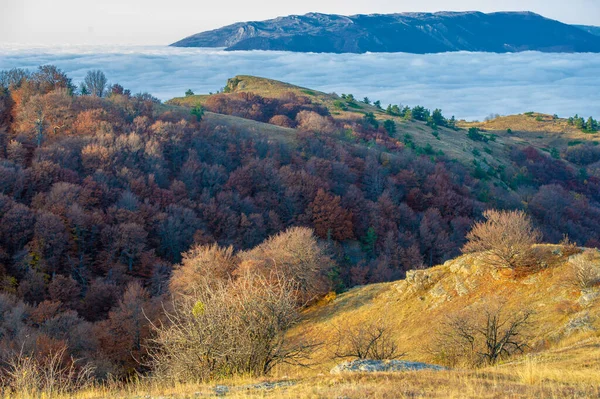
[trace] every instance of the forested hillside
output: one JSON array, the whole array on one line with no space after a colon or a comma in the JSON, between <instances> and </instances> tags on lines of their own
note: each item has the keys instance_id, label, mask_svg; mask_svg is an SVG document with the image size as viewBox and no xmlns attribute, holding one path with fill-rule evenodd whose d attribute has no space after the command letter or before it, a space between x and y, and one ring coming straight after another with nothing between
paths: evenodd
<instances>
[{"instance_id":1,"label":"forested hillside","mask_svg":"<svg viewBox=\"0 0 600 399\"><path fill-rule=\"evenodd\" d=\"M202 109L163 104L147 93L134 95L117 84L107 87L99 74L78 89L62 71L50 65L33 72L14 70L0 74L0 317L1 354L24 347L40 354L63 346L74 356L93 363L100 378L111 374L121 377L146 367L141 359L145 340L150 334L149 320L159 319L171 275L189 249L216 243L233 251L247 251L293 226L310 227L333 261L320 293L373 282L389 281L403 277L406 271L439 264L459 254L469 228L487 208L526 209L548 242L559 242L565 234L580 245L600 247L600 179L581 167L549 155L531 146L515 145L507 152L509 163L494 166L466 164L395 133L395 115L387 122L370 112L333 115L331 109L307 95L289 93L274 99L251 93L220 94L209 98ZM436 122L441 133L468 135L454 127L440 112ZM426 127L413 108L406 118ZM356 102L347 98L340 105L352 108Z\"/></svg>"}]
</instances>

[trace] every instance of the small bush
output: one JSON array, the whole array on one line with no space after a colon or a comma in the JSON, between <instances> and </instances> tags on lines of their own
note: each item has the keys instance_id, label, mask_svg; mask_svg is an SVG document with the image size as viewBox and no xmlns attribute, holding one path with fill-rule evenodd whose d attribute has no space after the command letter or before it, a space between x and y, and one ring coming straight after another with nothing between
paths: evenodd
<instances>
[{"instance_id":1,"label":"small bush","mask_svg":"<svg viewBox=\"0 0 600 399\"><path fill-rule=\"evenodd\" d=\"M592 250L588 250L580 254L573 256L569 261L572 268L573 278L576 285L582 289L586 289L596 287L600 285L600 258L598 255L597 251Z\"/></svg>"},{"instance_id":2,"label":"small bush","mask_svg":"<svg viewBox=\"0 0 600 399\"><path fill-rule=\"evenodd\" d=\"M13 394L25 397L52 397L62 395L68 395L92 385L94 368L88 365L81 365L75 360L67 356L67 347L63 346L44 355L40 354L26 353L22 351L3 354L2 367L0 373L0 383L4 394L8 393L8 398Z\"/></svg>"},{"instance_id":3,"label":"small bush","mask_svg":"<svg viewBox=\"0 0 600 399\"><path fill-rule=\"evenodd\" d=\"M481 133L479 129L475 127L470 127L466 136L470 139L474 141L488 142L490 140L489 137Z\"/></svg>"},{"instance_id":4,"label":"small bush","mask_svg":"<svg viewBox=\"0 0 600 399\"><path fill-rule=\"evenodd\" d=\"M532 246L540 241L541 233L533 227L531 220L523 211L506 211L486 210L484 214L485 221L475 223L472 229L467 235L467 242L462 249L463 253L481 252L489 264L496 267L513 269L528 268L537 264Z\"/></svg>"},{"instance_id":5,"label":"small bush","mask_svg":"<svg viewBox=\"0 0 600 399\"><path fill-rule=\"evenodd\" d=\"M296 285L274 275L268 278L248 273L236 280L213 287L207 285L188 297L181 297L174 302L173 307L166 315L168 322L154 326L155 337L151 342L149 349L152 365L157 377L176 382L206 380L241 375L261 376L267 374L276 365L282 363L300 364L314 346L303 340L289 341L284 333L299 321L300 316L295 297Z\"/></svg>"},{"instance_id":6,"label":"small bush","mask_svg":"<svg viewBox=\"0 0 600 399\"><path fill-rule=\"evenodd\" d=\"M334 358L347 358L362 359L385 360L397 359L405 355L399 352L396 344L391 337L392 329L382 320L378 320L374 322L361 324L353 327L341 326L336 326L336 345L334 354Z\"/></svg>"},{"instance_id":7,"label":"small bush","mask_svg":"<svg viewBox=\"0 0 600 399\"><path fill-rule=\"evenodd\" d=\"M288 117L284 115L276 115L270 119L268 123L282 127L290 128L294 128L296 124L295 123L295 122Z\"/></svg>"}]
</instances>

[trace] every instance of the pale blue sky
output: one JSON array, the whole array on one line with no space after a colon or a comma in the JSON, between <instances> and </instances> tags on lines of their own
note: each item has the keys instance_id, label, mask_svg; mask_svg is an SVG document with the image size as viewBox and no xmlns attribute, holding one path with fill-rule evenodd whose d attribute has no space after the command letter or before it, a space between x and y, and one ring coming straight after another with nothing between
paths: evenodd
<instances>
[{"instance_id":1,"label":"pale blue sky","mask_svg":"<svg viewBox=\"0 0 600 399\"><path fill-rule=\"evenodd\" d=\"M168 44L191 34L239 21L260 20L291 14L303 14L311 11L349 15L360 13L384 13L418 11L477 10L486 12L512 10L529 10L563 22L593 25L600 25L600 0L419 0L304 0L291 2L280 0L209 0L0 0L0 43L41 44L132 44L155 45Z\"/></svg>"}]
</instances>

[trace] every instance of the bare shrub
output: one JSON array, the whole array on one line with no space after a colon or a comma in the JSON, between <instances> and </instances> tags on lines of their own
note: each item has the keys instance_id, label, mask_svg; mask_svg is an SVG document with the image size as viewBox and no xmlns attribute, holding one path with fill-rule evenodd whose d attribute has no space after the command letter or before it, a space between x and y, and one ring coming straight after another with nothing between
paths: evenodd
<instances>
[{"instance_id":1,"label":"bare shrub","mask_svg":"<svg viewBox=\"0 0 600 399\"><path fill-rule=\"evenodd\" d=\"M336 326L336 345L334 354L334 358L349 358L362 359L385 360L397 359L405 355L400 353L396 344L391 335L392 331L391 327L382 320L378 320L370 323L362 323L356 327L340 326Z\"/></svg>"},{"instance_id":2,"label":"bare shrub","mask_svg":"<svg viewBox=\"0 0 600 399\"><path fill-rule=\"evenodd\" d=\"M170 283L170 292L176 295L188 295L197 292L207 286L228 281L234 271L237 267L238 259L234 252L232 247L223 248L213 243L212 245L196 246L184 254L181 266L174 270Z\"/></svg>"},{"instance_id":3,"label":"bare shrub","mask_svg":"<svg viewBox=\"0 0 600 399\"><path fill-rule=\"evenodd\" d=\"M541 240L541 233L533 227L531 220L523 211L506 211L488 210L484 212L485 221L476 223L467 235L467 242L462 249L463 253L481 252L485 257L486 263L499 268L509 268L514 270L524 268L529 268L537 264L535 255L532 246Z\"/></svg>"},{"instance_id":4,"label":"bare shrub","mask_svg":"<svg viewBox=\"0 0 600 399\"><path fill-rule=\"evenodd\" d=\"M572 272L573 280L579 288L584 289L592 288L600 285L600 257L597 251L593 250L587 250L582 253L574 256L568 261L572 268Z\"/></svg>"},{"instance_id":5,"label":"bare shrub","mask_svg":"<svg viewBox=\"0 0 600 399\"><path fill-rule=\"evenodd\" d=\"M307 131L329 134L336 132L336 126L331 117L323 116L315 112L311 111L301 111L296 115L296 120L299 129Z\"/></svg>"},{"instance_id":6,"label":"bare shrub","mask_svg":"<svg viewBox=\"0 0 600 399\"><path fill-rule=\"evenodd\" d=\"M527 347L526 333L531 325L532 311L526 309L518 313L512 313L505 308L503 304L496 304L492 305L485 305L477 309L472 309L449 316L440 329L433 350L438 360L451 366L461 365L478 366L494 364L500 360L508 357L517 352L523 352Z\"/></svg>"},{"instance_id":7,"label":"bare shrub","mask_svg":"<svg viewBox=\"0 0 600 399\"><path fill-rule=\"evenodd\" d=\"M287 116L285 115L275 115L270 119L268 123L282 127L290 128L294 128L295 126L295 122Z\"/></svg>"},{"instance_id":8,"label":"bare shrub","mask_svg":"<svg viewBox=\"0 0 600 399\"><path fill-rule=\"evenodd\" d=\"M270 238L255 248L239 254L242 263L239 272L245 273L245 270L250 270L267 278L271 276L281 276L287 281L292 282L298 302L302 306L321 297L329 292L330 286L327 275L332 266L332 262L323 245L318 242L311 229L302 227L295 227Z\"/></svg>"},{"instance_id":9,"label":"bare shrub","mask_svg":"<svg viewBox=\"0 0 600 399\"><path fill-rule=\"evenodd\" d=\"M36 356L30 353L26 353L23 348L18 352L14 352L4 356L3 363L0 374L0 383L5 390L11 394L18 394L25 397L52 397L58 395L68 395L90 386L93 382L94 367L87 365L79 365L76 360L67 356L67 349L66 345L58 349L42 356Z\"/></svg>"},{"instance_id":10,"label":"bare shrub","mask_svg":"<svg viewBox=\"0 0 600 399\"><path fill-rule=\"evenodd\" d=\"M564 235L563 238L559 244L561 248L561 252L560 250L561 255L566 257L577 254L581 253L582 251L579 247L576 242L571 241L568 236L569 235Z\"/></svg>"},{"instance_id":11,"label":"bare shrub","mask_svg":"<svg viewBox=\"0 0 600 399\"><path fill-rule=\"evenodd\" d=\"M284 333L299 320L299 313L293 293L296 289L292 284L274 276L269 279L259 275L249 274L228 283L207 284L192 295L175 299L172 311L167 311L167 323L153 325L157 337L151 341L149 351L157 376L177 381L196 381L242 374L265 375L276 365L282 363L302 364L313 346L304 342L288 342ZM271 284L274 279L278 280L278 284Z\"/></svg>"}]
</instances>

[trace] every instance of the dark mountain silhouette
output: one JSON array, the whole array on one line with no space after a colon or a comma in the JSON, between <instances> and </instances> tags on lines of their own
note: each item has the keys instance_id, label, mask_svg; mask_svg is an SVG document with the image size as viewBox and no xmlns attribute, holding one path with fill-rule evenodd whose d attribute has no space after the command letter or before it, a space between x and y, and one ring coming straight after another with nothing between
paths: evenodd
<instances>
[{"instance_id":1,"label":"dark mountain silhouette","mask_svg":"<svg viewBox=\"0 0 600 399\"><path fill-rule=\"evenodd\" d=\"M278 50L282 51L348 53L383 52L435 53L453 51L513 52L528 51L559 52L600 52L600 37L578 27L552 20L531 12L501 12L486 14L479 12L439 12L435 13L422 13L382 14L346 16L311 13L301 16L293 15L260 22L244 22L193 35L171 45L179 47L224 47L228 50Z\"/></svg>"}]
</instances>

